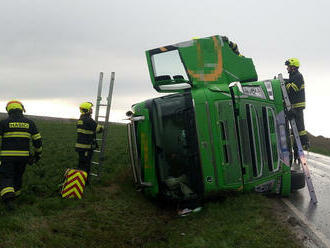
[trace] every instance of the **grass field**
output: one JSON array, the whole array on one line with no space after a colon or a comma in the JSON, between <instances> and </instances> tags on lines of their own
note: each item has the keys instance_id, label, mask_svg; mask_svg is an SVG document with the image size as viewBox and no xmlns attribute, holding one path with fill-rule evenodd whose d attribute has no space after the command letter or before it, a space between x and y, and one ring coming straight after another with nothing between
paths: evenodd
<instances>
[{"instance_id":1,"label":"grass field","mask_svg":"<svg viewBox=\"0 0 330 248\"><path fill-rule=\"evenodd\" d=\"M309 149L313 152L325 155L330 156L330 139L322 136L318 136L316 137L312 135L309 135L309 139L311 144L311 149Z\"/></svg>"},{"instance_id":2,"label":"grass field","mask_svg":"<svg viewBox=\"0 0 330 248\"><path fill-rule=\"evenodd\" d=\"M2 204L0 204L0 248L22 247L57 247L128 247L134 248L141 247L160 248L164 247L191 248L246 247L301 247L301 244L290 231L284 221L277 219L275 212L283 210L277 208L278 204L273 204L278 199L270 198L255 194L234 194L218 200L206 203L201 212L185 217L177 217L175 206L162 206L158 203L144 197L141 193L136 191L131 179L127 149L126 129L125 125L113 124L110 129L109 146L105 163L103 176L100 181L93 181L87 188L82 200L62 199L59 194L58 185L62 183L64 171L68 168L75 167L77 163L77 157L73 148L76 137L75 122L45 121L38 120L37 124L43 137L44 149L43 157L39 164L27 167L24 179L23 195L17 199L17 209L13 212L7 212Z\"/></svg>"}]
</instances>

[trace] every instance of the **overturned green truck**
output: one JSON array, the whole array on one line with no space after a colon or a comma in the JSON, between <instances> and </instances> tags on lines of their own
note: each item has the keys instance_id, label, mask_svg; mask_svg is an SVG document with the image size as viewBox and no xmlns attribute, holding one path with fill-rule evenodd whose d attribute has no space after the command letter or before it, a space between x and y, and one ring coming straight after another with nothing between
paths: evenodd
<instances>
[{"instance_id":1,"label":"overturned green truck","mask_svg":"<svg viewBox=\"0 0 330 248\"><path fill-rule=\"evenodd\" d=\"M132 111L128 112L129 119L128 132L131 166L135 183L147 196L164 198L170 200L187 200L197 198L204 199L228 191L254 191L264 193L275 193L287 197L291 191L305 187L304 174L291 169L291 157L292 153L290 134L284 108L282 92L279 79L258 81L257 74L252 59L241 56L233 43L223 36L206 37L146 51L149 73L154 89L161 93L173 93L158 98L150 99L132 106Z\"/></svg>"}]
</instances>

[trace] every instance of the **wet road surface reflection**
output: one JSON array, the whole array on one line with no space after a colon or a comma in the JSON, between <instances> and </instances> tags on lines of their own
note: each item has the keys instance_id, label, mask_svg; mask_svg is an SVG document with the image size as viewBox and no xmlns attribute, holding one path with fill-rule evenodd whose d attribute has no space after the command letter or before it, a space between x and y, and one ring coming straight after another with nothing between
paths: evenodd
<instances>
[{"instance_id":1,"label":"wet road surface reflection","mask_svg":"<svg viewBox=\"0 0 330 248\"><path fill-rule=\"evenodd\" d=\"M307 153L307 162L318 201L319 202L315 205L311 202L310 197L307 186L303 189L297 191L291 194L289 198L290 202L300 211L306 216L307 220L314 224L318 231L322 232L330 241L330 157L325 156L313 153Z\"/></svg>"}]
</instances>

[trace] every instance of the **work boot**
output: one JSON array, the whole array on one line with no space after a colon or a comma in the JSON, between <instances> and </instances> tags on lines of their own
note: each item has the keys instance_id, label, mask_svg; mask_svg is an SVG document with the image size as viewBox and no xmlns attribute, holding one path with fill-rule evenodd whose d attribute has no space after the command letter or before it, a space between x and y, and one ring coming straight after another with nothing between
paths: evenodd
<instances>
[{"instance_id":1,"label":"work boot","mask_svg":"<svg viewBox=\"0 0 330 248\"><path fill-rule=\"evenodd\" d=\"M13 211L17 208L16 207L14 203L13 199L7 199L5 200L4 201L5 209L8 211Z\"/></svg>"},{"instance_id":2,"label":"work boot","mask_svg":"<svg viewBox=\"0 0 330 248\"><path fill-rule=\"evenodd\" d=\"M306 144L303 145L303 150L309 151L310 149L310 142L308 141L304 143Z\"/></svg>"},{"instance_id":3,"label":"work boot","mask_svg":"<svg viewBox=\"0 0 330 248\"><path fill-rule=\"evenodd\" d=\"M7 211L11 211L15 210L14 199L15 201L15 193L13 192L9 192L7 193L2 196L2 200L4 204Z\"/></svg>"}]
</instances>

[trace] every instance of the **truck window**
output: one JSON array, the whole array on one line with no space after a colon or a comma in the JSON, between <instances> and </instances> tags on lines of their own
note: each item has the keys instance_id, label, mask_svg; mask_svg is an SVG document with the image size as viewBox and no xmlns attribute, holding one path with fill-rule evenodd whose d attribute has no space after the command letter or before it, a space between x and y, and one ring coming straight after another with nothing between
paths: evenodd
<instances>
[{"instance_id":1,"label":"truck window","mask_svg":"<svg viewBox=\"0 0 330 248\"><path fill-rule=\"evenodd\" d=\"M169 79L174 80L179 79L183 79L187 81L189 80L184 66L181 60L178 50L171 50L173 51L164 52L152 55L151 60L152 58L152 62L153 70L155 78L165 77L169 77Z\"/></svg>"}]
</instances>

